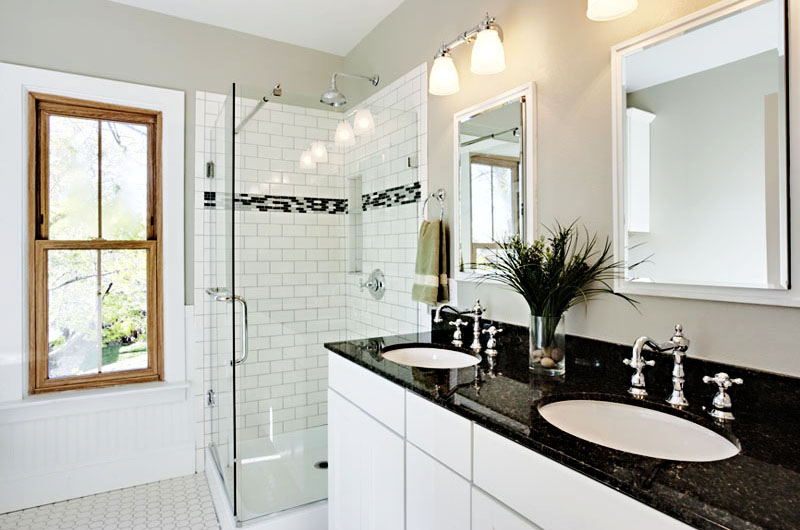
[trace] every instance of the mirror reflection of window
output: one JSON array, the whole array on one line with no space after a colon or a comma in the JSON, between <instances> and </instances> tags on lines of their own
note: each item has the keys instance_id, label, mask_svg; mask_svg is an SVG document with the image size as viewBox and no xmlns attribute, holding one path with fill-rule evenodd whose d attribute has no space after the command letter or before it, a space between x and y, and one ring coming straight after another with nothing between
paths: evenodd
<instances>
[{"instance_id":1,"label":"mirror reflection of window","mask_svg":"<svg viewBox=\"0 0 800 530\"><path fill-rule=\"evenodd\" d=\"M470 169L472 192L472 212L471 263L479 266L487 264L487 259L498 246L498 242L519 232L519 158L475 154L470 156Z\"/></svg>"},{"instance_id":2,"label":"mirror reflection of window","mask_svg":"<svg viewBox=\"0 0 800 530\"><path fill-rule=\"evenodd\" d=\"M459 244L459 271L479 269L487 264L487 259L494 254L499 242L513 235L522 235L523 191L522 150L523 146L522 119L524 104L523 98L517 97L503 104L473 115L459 123L459 210L460 222L458 238Z\"/></svg>"}]
</instances>

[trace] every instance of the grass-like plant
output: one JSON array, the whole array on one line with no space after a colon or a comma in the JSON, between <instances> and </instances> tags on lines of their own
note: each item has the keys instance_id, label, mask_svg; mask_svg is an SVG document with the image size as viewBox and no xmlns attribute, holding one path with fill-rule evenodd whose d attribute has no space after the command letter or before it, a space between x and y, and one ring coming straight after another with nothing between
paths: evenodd
<instances>
[{"instance_id":1,"label":"grass-like plant","mask_svg":"<svg viewBox=\"0 0 800 530\"><path fill-rule=\"evenodd\" d=\"M596 235L590 235L586 228L578 229L576 221L567 226L556 223L555 228L547 228L548 234L528 244L518 234L498 243L499 247L489 259L489 272L482 278L495 280L506 285L523 296L530 307L531 315L547 317L559 317L572 307L606 294L614 295L625 300L635 308L639 302L622 293L614 292L612 282L624 272L625 263L613 261L612 244L608 237L601 246Z\"/></svg>"}]
</instances>

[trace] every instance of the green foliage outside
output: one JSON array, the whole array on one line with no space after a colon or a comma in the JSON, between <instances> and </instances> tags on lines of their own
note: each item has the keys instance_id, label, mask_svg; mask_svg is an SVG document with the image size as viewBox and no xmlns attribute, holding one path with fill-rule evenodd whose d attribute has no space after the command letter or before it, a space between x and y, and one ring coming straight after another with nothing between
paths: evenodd
<instances>
[{"instance_id":1,"label":"green foliage outside","mask_svg":"<svg viewBox=\"0 0 800 530\"><path fill-rule=\"evenodd\" d=\"M102 228L102 238L108 240L142 240L146 239L147 159L147 134L145 126L82 119L53 116L50 120L50 144L49 235L53 240L89 240L98 238ZM145 250L50 250L48 255L49 341L51 375L72 375L97 368L99 354L105 365L146 353L147 327L147 258ZM101 127L102 144L98 147L98 126Z\"/></svg>"}]
</instances>

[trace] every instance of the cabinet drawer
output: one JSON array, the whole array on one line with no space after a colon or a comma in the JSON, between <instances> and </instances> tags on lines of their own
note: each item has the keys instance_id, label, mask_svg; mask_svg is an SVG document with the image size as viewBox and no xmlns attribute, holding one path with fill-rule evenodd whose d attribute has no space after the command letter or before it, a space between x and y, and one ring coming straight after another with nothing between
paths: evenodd
<instances>
[{"instance_id":1,"label":"cabinet drawer","mask_svg":"<svg viewBox=\"0 0 800 530\"><path fill-rule=\"evenodd\" d=\"M402 436L405 432L404 423L404 390L400 387L334 353L329 353L329 386L370 415Z\"/></svg>"},{"instance_id":2,"label":"cabinet drawer","mask_svg":"<svg viewBox=\"0 0 800 530\"><path fill-rule=\"evenodd\" d=\"M411 444L406 443L406 504L407 530L470 529L470 483Z\"/></svg>"},{"instance_id":3,"label":"cabinet drawer","mask_svg":"<svg viewBox=\"0 0 800 530\"><path fill-rule=\"evenodd\" d=\"M410 391L406 391L406 436L409 441L429 454L467 479L471 479L471 425L470 421L420 397Z\"/></svg>"},{"instance_id":4,"label":"cabinet drawer","mask_svg":"<svg viewBox=\"0 0 800 530\"><path fill-rule=\"evenodd\" d=\"M527 521L502 505L478 489L474 487L472 489L472 530L542 530L528 521Z\"/></svg>"},{"instance_id":5,"label":"cabinet drawer","mask_svg":"<svg viewBox=\"0 0 800 530\"><path fill-rule=\"evenodd\" d=\"M474 426L474 484L536 524L548 530L573 530L577 528L585 528L615 530L690 530L689 526L626 496L604 485L481 427Z\"/></svg>"}]
</instances>

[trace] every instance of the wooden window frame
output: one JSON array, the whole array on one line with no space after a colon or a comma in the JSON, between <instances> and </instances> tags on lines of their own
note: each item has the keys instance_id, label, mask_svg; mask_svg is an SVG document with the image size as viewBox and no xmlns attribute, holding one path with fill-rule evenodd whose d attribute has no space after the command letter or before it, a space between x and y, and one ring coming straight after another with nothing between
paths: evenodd
<instances>
[{"instance_id":1,"label":"wooden window frame","mask_svg":"<svg viewBox=\"0 0 800 530\"><path fill-rule=\"evenodd\" d=\"M28 94L28 215L29 383L29 394L101 387L164 380L163 340L162 235L161 175L162 171L162 112L32 92ZM47 250L80 250L84 249L101 250L126 249L143 249L147 251L147 285L148 367L143 369L53 378L48 378L48 315ZM145 240L123 241L98 239L89 241L49 240L48 197L48 140L48 117L54 115L106 121L117 121L146 125L148 133L147 234Z\"/></svg>"},{"instance_id":2,"label":"wooden window frame","mask_svg":"<svg viewBox=\"0 0 800 530\"><path fill-rule=\"evenodd\" d=\"M517 197L517 201L512 204L512 210L514 229L516 233L521 234L520 229L520 205L519 200L522 190L520 184L520 158L508 156L476 153L470 154L469 165L470 163L470 185L472 185L472 164L478 164L490 166L507 168L512 171L512 196ZM473 241L473 236L472 225L470 225L470 255L471 263L477 263L477 251L480 249L486 249L497 250L499 246L498 242L485 243L481 243Z\"/></svg>"}]
</instances>

